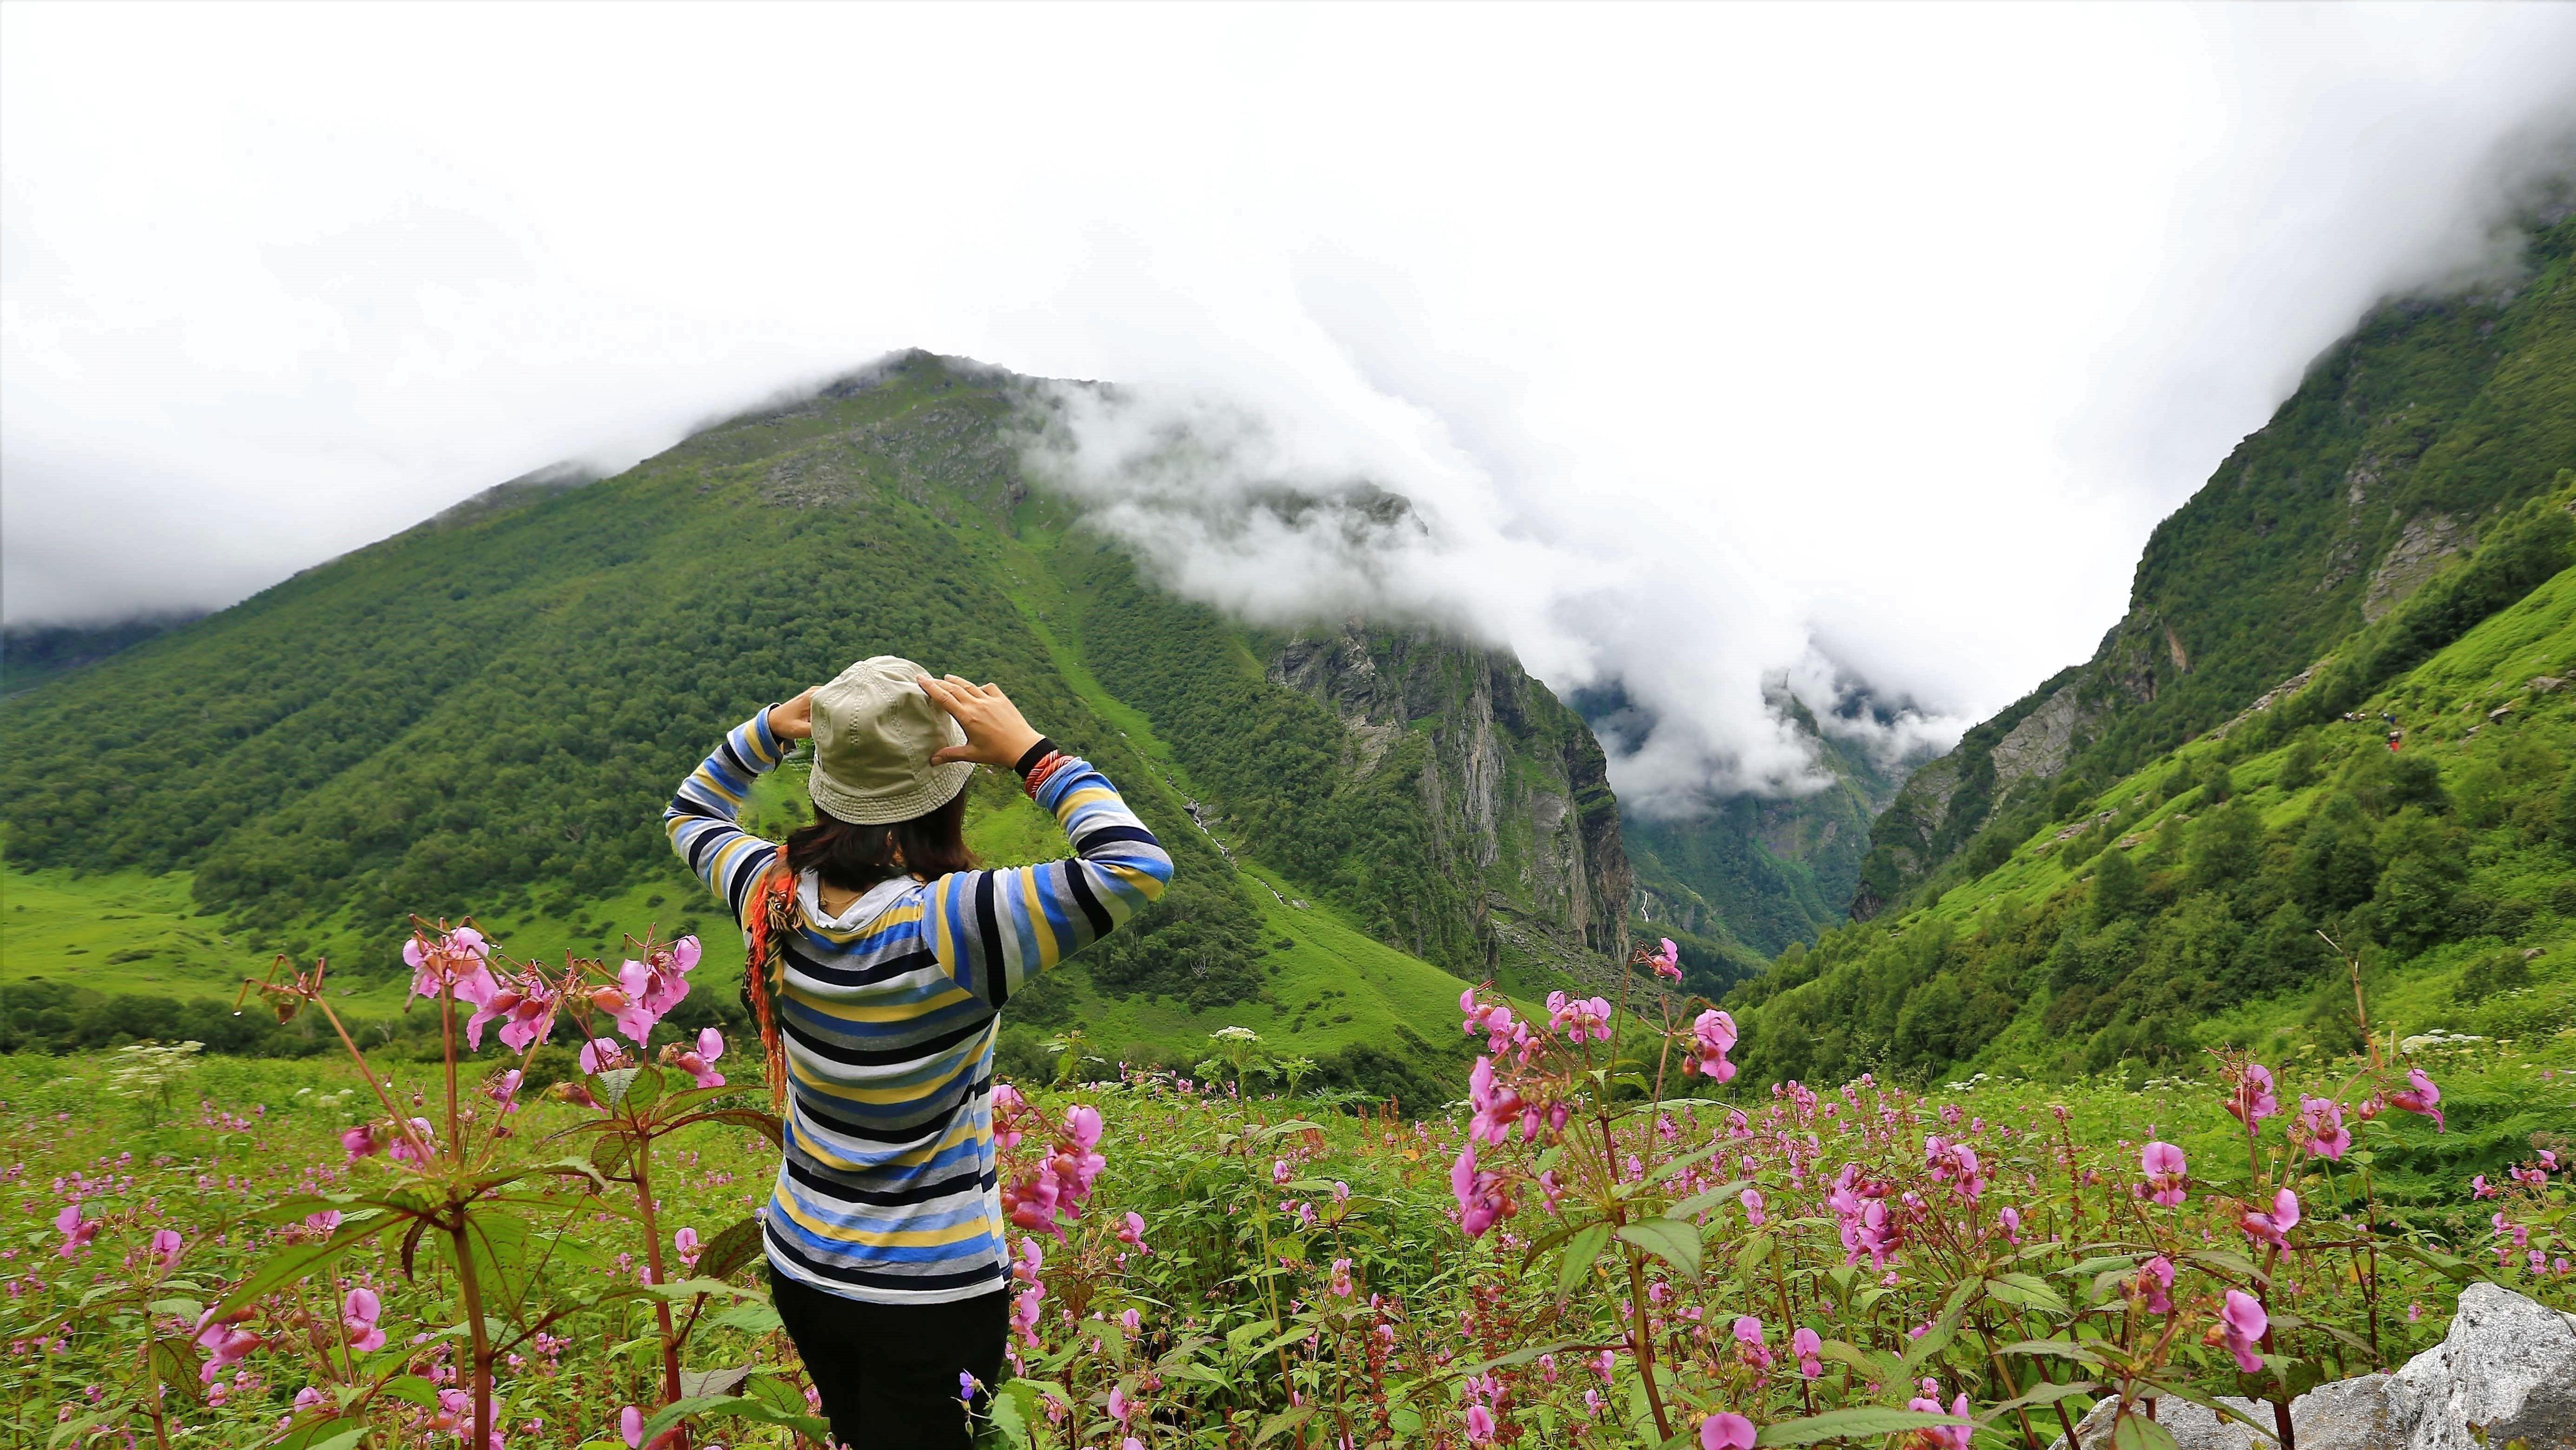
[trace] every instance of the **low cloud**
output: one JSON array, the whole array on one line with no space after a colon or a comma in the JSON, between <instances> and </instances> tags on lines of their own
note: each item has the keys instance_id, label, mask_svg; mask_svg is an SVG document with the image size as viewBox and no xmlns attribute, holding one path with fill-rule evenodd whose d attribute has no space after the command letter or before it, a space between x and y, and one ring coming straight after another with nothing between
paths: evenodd
<instances>
[{"instance_id":1,"label":"low cloud","mask_svg":"<svg viewBox=\"0 0 2576 1450\"><path fill-rule=\"evenodd\" d=\"M1561 696L1590 703L1610 755L1611 782L1628 808L1650 815L1692 815L1714 794L1801 795L1832 780L1788 709L1793 696L1824 730L1894 763L1949 748L1968 721L1877 699L1869 684L1830 657L1747 561L1719 562L1723 541L1674 535L1600 552L1569 542L1545 512L1524 506L1445 437L1436 419L1391 407L1378 410L1396 431L1373 438L1337 417L1261 412L1240 399L1173 389L1050 384L1040 390L1042 422L1025 453L1031 471L1085 505L1087 524L1127 545L1162 586L1257 625L1295 629L1361 616L1377 624L1430 627L1512 653Z\"/></svg>"}]
</instances>

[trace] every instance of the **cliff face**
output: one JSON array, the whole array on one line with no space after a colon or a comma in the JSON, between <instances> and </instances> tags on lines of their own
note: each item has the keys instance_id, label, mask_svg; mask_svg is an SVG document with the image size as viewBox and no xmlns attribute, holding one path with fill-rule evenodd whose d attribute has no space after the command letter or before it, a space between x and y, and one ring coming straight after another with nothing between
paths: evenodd
<instances>
[{"instance_id":1,"label":"cliff face","mask_svg":"<svg viewBox=\"0 0 2576 1450\"><path fill-rule=\"evenodd\" d=\"M1506 654L1476 649L1423 632L1372 631L1355 621L1336 631L1302 633L1279 645L1266 663L1267 679L1327 706L1344 727L1343 767L1353 781L1368 781L1382 771L1410 769L1440 874L1461 885L1475 940L1488 972L1523 963L1553 970L1582 970L1628 952L1626 909L1634 883L1602 751L1588 726Z\"/></svg>"}]
</instances>

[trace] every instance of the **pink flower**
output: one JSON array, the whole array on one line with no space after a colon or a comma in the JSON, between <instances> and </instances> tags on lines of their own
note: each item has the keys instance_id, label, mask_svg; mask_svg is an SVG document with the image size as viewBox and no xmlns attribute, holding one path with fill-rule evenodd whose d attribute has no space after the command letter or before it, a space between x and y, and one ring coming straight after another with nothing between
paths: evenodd
<instances>
[{"instance_id":1,"label":"pink flower","mask_svg":"<svg viewBox=\"0 0 2576 1450\"><path fill-rule=\"evenodd\" d=\"M699 1087L706 1088L725 1086L727 1079L710 1065L722 1056L726 1045L721 1034L714 1026L700 1030L694 1049L680 1050L670 1047L663 1048L663 1060L690 1073Z\"/></svg>"},{"instance_id":2,"label":"pink flower","mask_svg":"<svg viewBox=\"0 0 2576 1450\"><path fill-rule=\"evenodd\" d=\"M1473 1404L1467 1409L1465 1417L1466 1432L1470 1442L1479 1444L1490 1443L1496 1434L1496 1423L1490 1411L1482 1404Z\"/></svg>"},{"instance_id":3,"label":"pink flower","mask_svg":"<svg viewBox=\"0 0 2576 1450\"><path fill-rule=\"evenodd\" d=\"M85 1250L103 1227L103 1220L83 1220L81 1206L77 1203L69 1203L55 1216L54 1225L64 1236L64 1241L57 1249L58 1256L70 1258Z\"/></svg>"},{"instance_id":4,"label":"pink flower","mask_svg":"<svg viewBox=\"0 0 2576 1450\"><path fill-rule=\"evenodd\" d=\"M1469 1127L1470 1140L1503 1144L1513 1127L1534 1116L1518 1093L1507 1086L1497 1087L1492 1058L1480 1056L1471 1072L1469 1098L1475 1112ZM1534 1128L1534 1124L1523 1128L1525 1138Z\"/></svg>"},{"instance_id":5,"label":"pink flower","mask_svg":"<svg viewBox=\"0 0 2576 1450\"><path fill-rule=\"evenodd\" d=\"M2145 1310L2150 1313L2169 1314L2173 1308L2169 1293L2175 1279L2175 1267L2166 1256L2157 1255L2146 1262L2131 1282Z\"/></svg>"},{"instance_id":6,"label":"pink flower","mask_svg":"<svg viewBox=\"0 0 2576 1450\"><path fill-rule=\"evenodd\" d=\"M685 1269L693 1270L701 1252L701 1239L693 1227L682 1227L675 1231L673 1238L675 1252L682 1262Z\"/></svg>"},{"instance_id":7,"label":"pink flower","mask_svg":"<svg viewBox=\"0 0 2576 1450\"><path fill-rule=\"evenodd\" d=\"M2496 1196L2499 1190L2488 1182L2487 1178L2482 1174L2474 1177L2472 1184L2473 1192L2473 1199L2483 1199Z\"/></svg>"},{"instance_id":8,"label":"pink flower","mask_svg":"<svg viewBox=\"0 0 2576 1450\"><path fill-rule=\"evenodd\" d=\"M1678 961L1678 948L1671 938L1661 938L1657 952L1647 962L1657 976L1668 980L1681 981L1682 974Z\"/></svg>"},{"instance_id":9,"label":"pink flower","mask_svg":"<svg viewBox=\"0 0 2576 1450\"><path fill-rule=\"evenodd\" d=\"M1739 1193L1739 1201L1746 1213L1748 1226L1756 1228L1762 1227L1767 1222L1766 1201L1758 1189L1748 1188Z\"/></svg>"},{"instance_id":10,"label":"pink flower","mask_svg":"<svg viewBox=\"0 0 2576 1450\"><path fill-rule=\"evenodd\" d=\"M2248 1211L2240 1216L2240 1228L2256 1241L2267 1242L2277 1247L2287 1247L2285 1234L2299 1223L2301 1216L2300 1204L2294 1191L2286 1186L2276 1191L2271 1212Z\"/></svg>"},{"instance_id":11,"label":"pink flower","mask_svg":"<svg viewBox=\"0 0 2576 1450\"><path fill-rule=\"evenodd\" d=\"M1739 1036L1737 1026L1730 1014L1722 1010L1711 1009L1700 1014L1694 1021L1691 1048L1693 1056L1684 1062L1685 1072L1695 1071L1719 1083L1729 1081L1739 1069L1727 1059L1726 1053L1737 1043Z\"/></svg>"},{"instance_id":12,"label":"pink flower","mask_svg":"<svg viewBox=\"0 0 2576 1450\"><path fill-rule=\"evenodd\" d=\"M1974 1427L1969 1412L1969 1401L1963 1392L1956 1396L1949 1412L1956 1419L1970 1422L1930 1427L1919 1433L1928 1450L1969 1450ZM1908 1401L1908 1408L1919 1412L1938 1415L1944 1412L1936 1399L1918 1397ZM1935 1383L1928 1379L1923 1382L1928 1386Z\"/></svg>"},{"instance_id":13,"label":"pink flower","mask_svg":"<svg viewBox=\"0 0 2576 1450\"><path fill-rule=\"evenodd\" d=\"M2438 1132L2446 1129L2444 1116L2438 1105L2441 1098L2438 1088L2421 1069L2410 1068L2408 1074L2410 1088L2388 1094L2388 1105L2413 1113L2430 1117L2435 1121Z\"/></svg>"},{"instance_id":14,"label":"pink flower","mask_svg":"<svg viewBox=\"0 0 2576 1450\"><path fill-rule=\"evenodd\" d=\"M644 1418L638 1406L630 1404L621 1410L618 1422L621 1436L631 1450L642 1450Z\"/></svg>"},{"instance_id":15,"label":"pink flower","mask_svg":"<svg viewBox=\"0 0 2576 1450\"><path fill-rule=\"evenodd\" d=\"M2352 1133L2344 1126L2342 1106L2332 1099L2302 1095L2300 1127L2309 1153L2328 1160L2340 1160L2353 1143Z\"/></svg>"},{"instance_id":16,"label":"pink flower","mask_svg":"<svg viewBox=\"0 0 2576 1450\"><path fill-rule=\"evenodd\" d=\"M601 1037L591 1040L582 1047L578 1055L578 1063L584 1075L592 1075L632 1065L629 1061L623 1048L612 1038Z\"/></svg>"},{"instance_id":17,"label":"pink flower","mask_svg":"<svg viewBox=\"0 0 2576 1450\"><path fill-rule=\"evenodd\" d=\"M1476 1001L1474 987L1461 994L1459 1002L1464 1019L1461 1034L1471 1036L1480 1031L1488 1035L1487 1053L1497 1055L1527 1035L1527 1028L1515 1020L1508 1007L1499 1003L1484 1006Z\"/></svg>"},{"instance_id":18,"label":"pink flower","mask_svg":"<svg viewBox=\"0 0 2576 1450\"><path fill-rule=\"evenodd\" d=\"M1131 1210L1125 1214L1124 1223L1116 1232L1117 1239L1144 1256L1151 1256L1153 1251L1143 1238L1147 1224L1140 1214Z\"/></svg>"},{"instance_id":19,"label":"pink flower","mask_svg":"<svg viewBox=\"0 0 2576 1450\"><path fill-rule=\"evenodd\" d=\"M1998 1224L2010 1243L2017 1245L2021 1243L2020 1231L2022 1226L2022 1219L2016 1208L2007 1205L1998 1213Z\"/></svg>"},{"instance_id":20,"label":"pink flower","mask_svg":"<svg viewBox=\"0 0 2576 1450\"><path fill-rule=\"evenodd\" d=\"M176 1231L165 1228L154 1231L149 1242L149 1250L155 1265L165 1268L175 1264L184 1250L184 1239Z\"/></svg>"},{"instance_id":21,"label":"pink flower","mask_svg":"<svg viewBox=\"0 0 2576 1450\"><path fill-rule=\"evenodd\" d=\"M370 1353L387 1343L387 1336L379 1326L381 1303L378 1295L368 1288L352 1288L344 1298L343 1323L350 1336L350 1347L357 1353Z\"/></svg>"},{"instance_id":22,"label":"pink flower","mask_svg":"<svg viewBox=\"0 0 2576 1450\"><path fill-rule=\"evenodd\" d=\"M519 977L502 981L477 1004L477 1011L467 1022L468 1044L479 1049L480 1032L486 1023L497 1020L503 1023L498 1036L511 1050L523 1052L550 1035L562 992L549 984L541 973L532 969Z\"/></svg>"},{"instance_id":23,"label":"pink flower","mask_svg":"<svg viewBox=\"0 0 2576 1450\"><path fill-rule=\"evenodd\" d=\"M1356 1287L1350 1271L1352 1261L1347 1258L1338 1258L1332 1261L1330 1278L1327 1287L1328 1292L1336 1297L1347 1298L1355 1297Z\"/></svg>"},{"instance_id":24,"label":"pink flower","mask_svg":"<svg viewBox=\"0 0 2576 1450\"><path fill-rule=\"evenodd\" d=\"M2268 1328L2268 1316L2259 1301L2239 1290L2231 1289L2226 1292L2225 1305L2220 1316L2226 1346L2233 1353L2242 1372L2250 1374L2259 1371L2262 1365L2258 1347Z\"/></svg>"},{"instance_id":25,"label":"pink flower","mask_svg":"<svg viewBox=\"0 0 2576 1450\"><path fill-rule=\"evenodd\" d=\"M238 1328L240 1322L249 1318L252 1311L245 1309L219 1320L210 1308L202 1314L195 1328L193 1339L208 1356L201 1370L201 1380L211 1385L223 1371L244 1358L264 1342L257 1334Z\"/></svg>"},{"instance_id":26,"label":"pink flower","mask_svg":"<svg viewBox=\"0 0 2576 1450\"><path fill-rule=\"evenodd\" d=\"M421 1156L423 1151L435 1151L432 1125L427 1118L416 1117L409 1119L410 1135L396 1134L388 1145L388 1154L397 1161L414 1162L426 1166ZM417 1151L414 1146L415 1140L421 1146Z\"/></svg>"},{"instance_id":27,"label":"pink flower","mask_svg":"<svg viewBox=\"0 0 2576 1450\"><path fill-rule=\"evenodd\" d=\"M1450 1184L1461 1214L1461 1226L1470 1238L1481 1237L1497 1221L1514 1211L1497 1173L1478 1170L1473 1142L1463 1147L1453 1166Z\"/></svg>"},{"instance_id":28,"label":"pink flower","mask_svg":"<svg viewBox=\"0 0 2576 1450\"><path fill-rule=\"evenodd\" d=\"M1752 1421L1744 1416L1730 1412L1717 1412L1706 1416L1700 1424L1699 1439L1702 1450L1754 1450L1757 1430Z\"/></svg>"},{"instance_id":29,"label":"pink flower","mask_svg":"<svg viewBox=\"0 0 2576 1450\"><path fill-rule=\"evenodd\" d=\"M2153 1202L2166 1207L2180 1206L2186 1199L2187 1160L2183 1150L2176 1145L2155 1140L2145 1146L2141 1158L2142 1170L2148 1177Z\"/></svg>"},{"instance_id":30,"label":"pink flower","mask_svg":"<svg viewBox=\"0 0 2576 1450\"><path fill-rule=\"evenodd\" d=\"M1791 1336L1791 1349L1797 1359L1801 1376L1810 1380L1820 1377L1823 1369L1821 1358L1822 1341L1820 1335L1811 1328L1801 1326Z\"/></svg>"},{"instance_id":31,"label":"pink flower","mask_svg":"<svg viewBox=\"0 0 2576 1450\"><path fill-rule=\"evenodd\" d=\"M2248 1063L2239 1073L2226 1108L2251 1130L2263 1120L2277 1114L2279 1110L2272 1073L2259 1064Z\"/></svg>"},{"instance_id":32,"label":"pink flower","mask_svg":"<svg viewBox=\"0 0 2576 1450\"><path fill-rule=\"evenodd\" d=\"M417 931L402 950L403 961L414 969L411 995L433 998L445 993L479 1008L498 988L488 969L489 947L482 935L471 927L459 927L432 941Z\"/></svg>"},{"instance_id":33,"label":"pink flower","mask_svg":"<svg viewBox=\"0 0 2576 1450\"><path fill-rule=\"evenodd\" d=\"M380 1151L380 1145L375 1137L375 1124L367 1123L346 1130L340 1136L348 1161L353 1163L363 1157L370 1156Z\"/></svg>"}]
</instances>

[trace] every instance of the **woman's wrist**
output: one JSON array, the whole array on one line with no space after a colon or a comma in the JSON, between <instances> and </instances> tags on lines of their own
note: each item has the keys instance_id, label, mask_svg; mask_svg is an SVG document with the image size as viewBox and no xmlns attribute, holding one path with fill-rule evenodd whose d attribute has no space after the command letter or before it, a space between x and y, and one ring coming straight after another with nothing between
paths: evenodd
<instances>
[{"instance_id":1,"label":"woman's wrist","mask_svg":"<svg viewBox=\"0 0 2576 1450\"><path fill-rule=\"evenodd\" d=\"M1012 769L1024 779L1050 755L1057 753L1059 748L1050 738L1040 735L1017 756Z\"/></svg>"}]
</instances>

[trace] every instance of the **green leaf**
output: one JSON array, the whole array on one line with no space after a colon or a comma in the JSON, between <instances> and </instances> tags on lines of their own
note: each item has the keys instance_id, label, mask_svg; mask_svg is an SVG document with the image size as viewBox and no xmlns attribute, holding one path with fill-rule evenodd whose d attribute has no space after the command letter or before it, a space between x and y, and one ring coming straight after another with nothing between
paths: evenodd
<instances>
[{"instance_id":1,"label":"green leaf","mask_svg":"<svg viewBox=\"0 0 2576 1450\"><path fill-rule=\"evenodd\" d=\"M405 1221L401 1218L369 1214L347 1216L329 1239L292 1245L263 1261L215 1307L218 1316L228 1316L250 1306L271 1291L321 1270L351 1249Z\"/></svg>"},{"instance_id":2,"label":"green leaf","mask_svg":"<svg viewBox=\"0 0 2576 1450\"><path fill-rule=\"evenodd\" d=\"M1017 1395L1006 1392L1012 1388L1007 1384L991 1396L990 1415L986 1435L979 1437L979 1444L996 1442L1012 1450L1031 1444L1030 1422Z\"/></svg>"},{"instance_id":3,"label":"green leaf","mask_svg":"<svg viewBox=\"0 0 2576 1450\"><path fill-rule=\"evenodd\" d=\"M1750 1179L1739 1179L1687 1197L1666 1208L1663 1216L1677 1221L1688 1221L1700 1213L1733 1200L1752 1184Z\"/></svg>"},{"instance_id":4,"label":"green leaf","mask_svg":"<svg viewBox=\"0 0 2576 1450\"><path fill-rule=\"evenodd\" d=\"M680 1376L681 1394L684 1399L734 1394L757 1366L745 1365L735 1367L698 1370L682 1369Z\"/></svg>"},{"instance_id":5,"label":"green leaf","mask_svg":"<svg viewBox=\"0 0 2576 1450\"><path fill-rule=\"evenodd\" d=\"M1895 1356L1876 1351L1866 1350L1840 1339L1824 1339L1820 1347L1820 1357L1850 1366L1871 1380L1884 1384L1896 1384L1905 1378L1903 1367Z\"/></svg>"},{"instance_id":6,"label":"green leaf","mask_svg":"<svg viewBox=\"0 0 2576 1450\"><path fill-rule=\"evenodd\" d=\"M1579 1230L1567 1244L1559 1260L1556 1278L1555 1293L1560 1298L1565 1297L1587 1274L1610 1238L1609 1225L1595 1222Z\"/></svg>"},{"instance_id":7,"label":"green leaf","mask_svg":"<svg viewBox=\"0 0 2576 1450\"><path fill-rule=\"evenodd\" d=\"M1728 1147L1728 1140L1721 1137L1706 1146L1661 1165L1645 1178L1643 1186L1650 1187L1709 1158Z\"/></svg>"},{"instance_id":8,"label":"green leaf","mask_svg":"<svg viewBox=\"0 0 2576 1450\"><path fill-rule=\"evenodd\" d=\"M1253 1440L1253 1446L1258 1447L1284 1432L1302 1425L1315 1413L1315 1405L1304 1405L1281 1411L1271 1416L1264 1424Z\"/></svg>"},{"instance_id":9,"label":"green leaf","mask_svg":"<svg viewBox=\"0 0 2576 1450\"><path fill-rule=\"evenodd\" d=\"M1669 1219L1648 1219L1621 1225L1615 1230L1616 1237L1670 1264L1686 1276L1696 1278L1699 1272L1702 1252L1701 1237L1692 1226Z\"/></svg>"},{"instance_id":10,"label":"green leaf","mask_svg":"<svg viewBox=\"0 0 2576 1450\"><path fill-rule=\"evenodd\" d=\"M2169 1430L2142 1414L2128 1414L2120 1417L2115 1423L2111 1439L2112 1450L2179 1450L2178 1442Z\"/></svg>"},{"instance_id":11,"label":"green leaf","mask_svg":"<svg viewBox=\"0 0 2576 1450\"><path fill-rule=\"evenodd\" d=\"M1912 1341L1904 1351L1900 1363L1905 1377L1909 1378L1950 1344L1963 1323L1981 1281L1970 1279L1959 1284L1948 1297L1944 1310L1926 1333Z\"/></svg>"},{"instance_id":12,"label":"green leaf","mask_svg":"<svg viewBox=\"0 0 2576 1450\"><path fill-rule=\"evenodd\" d=\"M372 1428L362 1420L352 1423L335 1416L316 1419L307 1424L293 1427L283 1439L261 1442L275 1450L354 1450Z\"/></svg>"},{"instance_id":13,"label":"green leaf","mask_svg":"<svg viewBox=\"0 0 2576 1450\"><path fill-rule=\"evenodd\" d=\"M1995 1353L2026 1356L2051 1356L2067 1359L2092 1368L2099 1368L2102 1362L2098 1354L2088 1347L2063 1339L2052 1339L2018 1341L1998 1346Z\"/></svg>"},{"instance_id":14,"label":"green leaf","mask_svg":"<svg viewBox=\"0 0 2576 1450\"><path fill-rule=\"evenodd\" d=\"M2026 1273L2010 1273L1986 1279L1986 1291L1995 1298L2006 1303L2059 1316L2072 1312L2064 1299L2041 1279Z\"/></svg>"},{"instance_id":15,"label":"green leaf","mask_svg":"<svg viewBox=\"0 0 2576 1450\"><path fill-rule=\"evenodd\" d=\"M437 1410L439 1403L436 1386L424 1377L417 1375L405 1375L386 1382L383 1393L428 1409Z\"/></svg>"},{"instance_id":16,"label":"green leaf","mask_svg":"<svg viewBox=\"0 0 2576 1450\"><path fill-rule=\"evenodd\" d=\"M728 1107L699 1112L667 1125L669 1130L706 1122L724 1123L758 1130L775 1145L783 1148L783 1124L777 1116L763 1110L745 1107Z\"/></svg>"},{"instance_id":17,"label":"green leaf","mask_svg":"<svg viewBox=\"0 0 2576 1450\"><path fill-rule=\"evenodd\" d=\"M748 1303L735 1307L715 1316L709 1321L712 1325L756 1335L771 1333L783 1329L783 1322L772 1305L765 1303Z\"/></svg>"},{"instance_id":18,"label":"green leaf","mask_svg":"<svg viewBox=\"0 0 2576 1450\"><path fill-rule=\"evenodd\" d=\"M1739 1247L1736 1259L1735 1275L1740 1281L1750 1282L1774 1252L1775 1240L1769 1232L1758 1231L1747 1236Z\"/></svg>"},{"instance_id":19,"label":"green leaf","mask_svg":"<svg viewBox=\"0 0 2576 1450\"><path fill-rule=\"evenodd\" d=\"M1760 1427L1755 1444L1762 1447L1807 1445L1838 1438L1871 1438L1915 1430L1972 1423L1951 1416L1870 1406L1835 1410Z\"/></svg>"},{"instance_id":20,"label":"green leaf","mask_svg":"<svg viewBox=\"0 0 2576 1450\"><path fill-rule=\"evenodd\" d=\"M2043 1383L2024 1395L1992 1407L1982 1418L1985 1423L1992 1424L2014 1410L2053 1405L2063 1400L2101 1392L2102 1386L2090 1380L2079 1380L2063 1384Z\"/></svg>"},{"instance_id":21,"label":"green leaf","mask_svg":"<svg viewBox=\"0 0 2576 1450\"><path fill-rule=\"evenodd\" d=\"M1444 1371L1441 1377L1471 1379L1497 1368L1511 1367L1532 1362L1544 1355L1582 1347L1595 1342L1589 1339L1570 1339L1523 1347L1501 1356Z\"/></svg>"},{"instance_id":22,"label":"green leaf","mask_svg":"<svg viewBox=\"0 0 2576 1450\"><path fill-rule=\"evenodd\" d=\"M633 1138L620 1134L608 1134L600 1137L594 1144L588 1156L588 1164L602 1180L603 1186L608 1176L620 1174L632 1156L634 1145Z\"/></svg>"},{"instance_id":23,"label":"green leaf","mask_svg":"<svg viewBox=\"0 0 2576 1450\"><path fill-rule=\"evenodd\" d=\"M695 1272L707 1278L730 1280L742 1269L755 1261L763 1252L763 1230L758 1218L746 1218L721 1231L702 1248Z\"/></svg>"}]
</instances>

